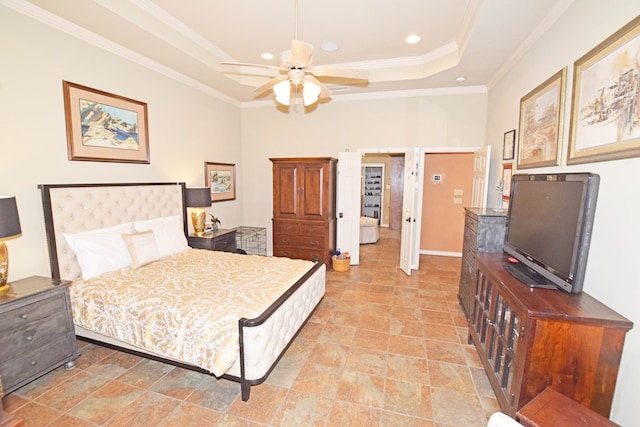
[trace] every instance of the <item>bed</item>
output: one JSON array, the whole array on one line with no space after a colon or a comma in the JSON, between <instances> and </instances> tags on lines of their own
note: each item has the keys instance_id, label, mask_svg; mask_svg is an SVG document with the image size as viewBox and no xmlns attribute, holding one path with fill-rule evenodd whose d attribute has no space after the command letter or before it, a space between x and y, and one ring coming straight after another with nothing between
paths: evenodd
<instances>
[{"instance_id":1,"label":"bed","mask_svg":"<svg viewBox=\"0 0 640 427\"><path fill-rule=\"evenodd\" d=\"M323 297L325 289L326 266L319 262L218 252L180 247L187 231L184 183L108 184L40 185L52 278L72 281L70 289L76 334L80 338L239 382L243 401L249 400L250 386L263 383ZM92 246L99 237L110 237L109 245L114 244L114 234L123 240L128 252L129 265L122 268L115 256L113 261L118 268L106 268L113 259L104 256L96 266L78 249L89 242ZM219 310L228 309L212 319L208 317ZM189 310L180 309L177 304L188 306ZM143 300L133 299L142 295L148 296ZM230 300L234 296L243 301Z\"/></svg>"}]
</instances>

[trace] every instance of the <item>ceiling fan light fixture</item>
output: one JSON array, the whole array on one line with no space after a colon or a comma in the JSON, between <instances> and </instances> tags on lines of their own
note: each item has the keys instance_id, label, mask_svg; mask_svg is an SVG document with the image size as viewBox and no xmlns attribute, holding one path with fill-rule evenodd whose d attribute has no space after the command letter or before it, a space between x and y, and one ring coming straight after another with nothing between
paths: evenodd
<instances>
[{"instance_id":1,"label":"ceiling fan light fixture","mask_svg":"<svg viewBox=\"0 0 640 427\"><path fill-rule=\"evenodd\" d=\"M321 91L321 87L310 81L305 80L303 87L303 103L305 107L314 103L318 100Z\"/></svg>"},{"instance_id":2,"label":"ceiling fan light fixture","mask_svg":"<svg viewBox=\"0 0 640 427\"><path fill-rule=\"evenodd\" d=\"M275 95L275 100L279 103L288 106L290 105L291 89L291 85L289 80L285 80L278 83L273 87L273 91Z\"/></svg>"}]
</instances>

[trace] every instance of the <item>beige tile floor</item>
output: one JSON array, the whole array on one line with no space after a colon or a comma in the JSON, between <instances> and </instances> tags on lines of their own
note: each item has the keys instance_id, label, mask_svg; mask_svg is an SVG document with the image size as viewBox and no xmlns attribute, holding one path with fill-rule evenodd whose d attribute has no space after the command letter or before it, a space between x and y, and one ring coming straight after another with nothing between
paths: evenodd
<instances>
[{"instance_id":1,"label":"beige tile floor","mask_svg":"<svg viewBox=\"0 0 640 427\"><path fill-rule=\"evenodd\" d=\"M361 263L346 272L328 272L325 298L265 383L252 387L250 401L242 403L239 384L80 341L81 354L75 369L69 371L59 368L3 398L5 409L24 420L26 427L53 426L379 426L485 426L489 415L499 408L474 348L467 344L467 328L457 300L460 258L421 256L420 269L407 277L399 268L399 234L383 227L378 244L361 246Z\"/></svg>"}]
</instances>

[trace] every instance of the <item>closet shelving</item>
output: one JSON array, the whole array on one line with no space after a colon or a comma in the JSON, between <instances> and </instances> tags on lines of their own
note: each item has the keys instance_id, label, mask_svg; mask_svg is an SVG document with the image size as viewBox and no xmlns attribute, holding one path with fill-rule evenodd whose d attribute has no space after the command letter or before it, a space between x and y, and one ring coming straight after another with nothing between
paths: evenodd
<instances>
[{"instance_id":1,"label":"closet shelving","mask_svg":"<svg viewBox=\"0 0 640 427\"><path fill-rule=\"evenodd\" d=\"M363 173L362 208L363 216L380 219L381 218L384 183L384 167L382 166L363 166Z\"/></svg>"}]
</instances>

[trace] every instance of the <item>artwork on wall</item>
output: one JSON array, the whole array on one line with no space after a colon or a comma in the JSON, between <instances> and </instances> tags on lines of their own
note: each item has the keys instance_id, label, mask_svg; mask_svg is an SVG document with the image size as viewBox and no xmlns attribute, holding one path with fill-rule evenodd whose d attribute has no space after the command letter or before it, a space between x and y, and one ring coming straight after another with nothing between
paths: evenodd
<instances>
[{"instance_id":1,"label":"artwork on wall","mask_svg":"<svg viewBox=\"0 0 640 427\"><path fill-rule=\"evenodd\" d=\"M503 183L502 188L502 201L508 205L510 198L511 183L512 177L513 167L511 163L506 163L502 165L502 179L501 177Z\"/></svg>"},{"instance_id":2,"label":"artwork on wall","mask_svg":"<svg viewBox=\"0 0 640 427\"><path fill-rule=\"evenodd\" d=\"M235 200L236 194L235 164L221 163L205 162L205 185L211 189L211 201L213 202Z\"/></svg>"},{"instance_id":3,"label":"artwork on wall","mask_svg":"<svg viewBox=\"0 0 640 427\"><path fill-rule=\"evenodd\" d=\"M67 81L63 81L65 116L67 134L69 160L135 163L150 164L148 133L147 104L142 102L76 84Z\"/></svg>"},{"instance_id":4,"label":"artwork on wall","mask_svg":"<svg viewBox=\"0 0 640 427\"><path fill-rule=\"evenodd\" d=\"M514 129L505 133L503 139L503 160L511 160L514 158L515 142L516 130Z\"/></svg>"},{"instance_id":5,"label":"artwork on wall","mask_svg":"<svg viewBox=\"0 0 640 427\"><path fill-rule=\"evenodd\" d=\"M562 129L564 113L566 77L567 68L565 67L537 87L521 99L520 106L519 136L517 165L518 169L559 165L562 136Z\"/></svg>"},{"instance_id":6,"label":"artwork on wall","mask_svg":"<svg viewBox=\"0 0 640 427\"><path fill-rule=\"evenodd\" d=\"M640 16L632 21L586 54L574 63L574 78L572 100L569 145L567 164L575 164L640 156Z\"/></svg>"}]
</instances>

